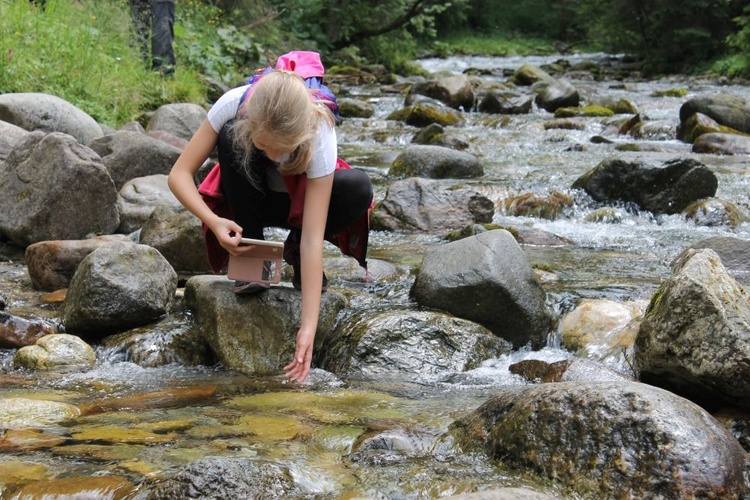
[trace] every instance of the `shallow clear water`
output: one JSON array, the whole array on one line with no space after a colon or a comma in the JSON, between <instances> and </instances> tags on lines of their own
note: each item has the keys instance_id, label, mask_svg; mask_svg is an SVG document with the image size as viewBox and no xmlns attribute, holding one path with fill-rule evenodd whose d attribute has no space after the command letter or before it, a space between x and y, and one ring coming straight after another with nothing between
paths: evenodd
<instances>
[{"instance_id":1,"label":"shallow clear water","mask_svg":"<svg viewBox=\"0 0 750 500\"><path fill-rule=\"evenodd\" d=\"M99 348L97 368L84 373L52 374L23 372L12 369L12 350L0 350L0 385L3 396L66 401L86 410L84 415L67 424L42 427L43 434L62 438L55 447L0 448L0 463L16 461L44 464L51 476L122 475L136 484L171 474L192 460L207 455L265 457L286 465L309 496L331 498L355 497L428 498L507 485L529 484L528 479L502 471L472 456L450 456L440 460L396 457L386 463L352 462L345 459L358 435L376 429L420 429L420 438L438 447L437 439L457 417L477 407L500 387L527 383L507 370L510 364L525 359L562 360L574 356L557 346L553 335L551 346L536 352L524 350L483 363L481 367L455 376L428 377L417 374L407 379L343 382L317 370L303 387L288 385L279 377L250 377L214 367L169 365L147 369L130 362L120 350ZM510 218L498 212L495 221L521 223L569 239L574 244L563 247L525 247L531 263L553 271L558 280L545 284L549 305L560 314L569 310L582 298L647 299L670 272L669 262L690 243L716 234L750 238L750 227L700 227L680 216L661 216L623 211L620 223L587 223L585 217L596 207L569 188L576 179L606 158L615 157L657 165L676 157L693 157L710 167L720 180L717 197L734 203L750 214L750 158L692 154L689 145L673 140L638 142L659 151L618 152L613 144L592 144L590 136L604 134L610 119L587 119L585 131L545 130L543 125L552 115L535 109L531 114L494 122L479 114L469 114L466 126L447 130L470 144L468 151L482 160L486 176L470 183L496 202L516 193L547 194L556 190L574 195L577 204L556 220ZM353 89L351 93L377 106L374 118L345 120L339 127L340 156L372 175L378 201L386 194L388 165L410 142L416 128L384 120L390 112L403 106L403 95L382 93L375 86ZM573 81L587 100L602 95L631 100L647 116L676 128L680 103L701 92L731 92L750 99L750 88L672 79L647 82L615 82ZM56 319L56 308L42 302L19 264L23 253L5 248L0 273L8 311L18 316ZM440 236L372 232L369 256L416 269L425 250L443 242ZM368 285L352 296L351 309L412 307L408 294L414 273L396 283ZM559 58L484 58L469 58L421 61L428 71L462 71L467 68L514 69L527 62L540 65ZM190 314L179 310L153 328L178 332L191 326ZM677 87L689 88L687 98L654 98L652 92ZM599 54L567 57L573 63L585 58L614 65L616 58ZM631 138L617 137L615 142L634 142Z\"/></svg>"}]
</instances>

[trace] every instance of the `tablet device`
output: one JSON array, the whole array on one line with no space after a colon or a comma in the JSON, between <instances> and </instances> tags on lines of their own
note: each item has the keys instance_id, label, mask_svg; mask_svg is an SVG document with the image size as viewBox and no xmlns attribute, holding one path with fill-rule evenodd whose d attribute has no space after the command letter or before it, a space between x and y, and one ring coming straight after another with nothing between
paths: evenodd
<instances>
[{"instance_id":1,"label":"tablet device","mask_svg":"<svg viewBox=\"0 0 750 500\"><path fill-rule=\"evenodd\" d=\"M280 242L276 242L246 238L241 238L241 245L253 245L253 248L241 256L230 256L227 274L228 278L233 280L271 284L276 284L280 282L284 244Z\"/></svg>"}]
</instances>

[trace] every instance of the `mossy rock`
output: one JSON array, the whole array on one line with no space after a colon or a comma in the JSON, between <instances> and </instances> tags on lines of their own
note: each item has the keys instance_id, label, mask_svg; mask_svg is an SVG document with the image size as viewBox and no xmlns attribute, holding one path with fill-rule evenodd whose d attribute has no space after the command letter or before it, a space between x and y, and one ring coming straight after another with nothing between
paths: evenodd
<instances>
[{"instance_id":1,"label":"mossy rock","mask_svg":"<svg viewBox=\"0 0 750 500\"><path fill-rule=\"evenodd\" d=\"M557 109L553 115L557 118L584 117L609 117L614 116L615 112L605 107L601 106L591 105L592 106L578 107L566 107Z\"/></svg>"},{"instance_id":2,"label":"mossy rock","mask_svg":"<svg viewBox=\"0 0 750 500\"><path fill-rule=\"evenodd\" d=\"M660 91L656 91L651 94L652 97L675 97L682 98L686 96L690 92L684 88L672 88L666 90Z\"/></svg>"}]
</instances>

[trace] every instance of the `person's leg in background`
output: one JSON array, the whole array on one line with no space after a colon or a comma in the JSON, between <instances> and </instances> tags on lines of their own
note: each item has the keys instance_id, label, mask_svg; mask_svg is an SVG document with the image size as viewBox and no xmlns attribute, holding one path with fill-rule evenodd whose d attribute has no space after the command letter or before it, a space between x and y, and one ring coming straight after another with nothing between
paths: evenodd
<instances>
[{"instance_id":1,"label":"person's leg in background","mask_svg":"<svg viewBox=\"0 0 750 500\"><path fill-rule=\"evenodd\" d=\"M152 58L152 68L166 76L174 72L176 63L173 46L174 32L175 10L174 0L152 0L152 7L153 11L152 26L153 35L151 44Z\"/></svg>"},{"instance_id":2,"label":"person's leg in background","mask_svg":"<svg viewBox=\"0 0 750 500\"><path fill-rule=\"evenodd\" d=\"M129 0L130 11L131 19L135 34L135 41L141 53L141 57L145 62L149 63L149 43L151 36L151 23L152 17L151 0Z\"/></svg>"}]
</instances>

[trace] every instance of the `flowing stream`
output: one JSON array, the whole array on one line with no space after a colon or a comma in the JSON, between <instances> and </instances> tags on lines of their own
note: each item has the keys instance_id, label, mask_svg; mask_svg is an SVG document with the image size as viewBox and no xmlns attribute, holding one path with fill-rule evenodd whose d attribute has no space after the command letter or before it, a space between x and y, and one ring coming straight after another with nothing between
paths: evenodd
<instances>
[{"instance_id":1,"label":"flowing stream","mask_svg":"<svg viewBox=\"0 0 750 500\"><path fill-rule=\"evenodd\" d=\"M531 484L538 490L554 492L554 488L494 466L480 458L447 453L441 460L439 437L454 419L473 410L501 387L526 383L508 371L509 364L525 359L560 360L572 357L553 334L542 351L519 350L455 378L416 375L408 380L340 381L317 369L310 384L300 387L284 383L281 377L253 377L214 367L167 364L146 369L132 362L118 348L97 348L98 366L85 373L31 373L12 369L13 350L0 350L0 385L3 396L65 401L84 409L86 414L63 425L44 426L20 447L3 447L0 433L0 464L41 465L39 479L116 475L138 485L171 475L191 461L209 455L259 457L285 465L309 498L431 498L498 487ZM750 160L747 156L727 157L691 154L691 145L674 140L635 141L631 136L614 138L616 142L639 143L641 152L616 151L615 144L592 144L590 137L602 134L609 119L587 118L585 130L545 129L542 124L553 116L535 108L529 115L506 116L467 113L467 125L449 131L469 144L469 151L483 162L485 177L467 182L496 202L518 193L545 195L557 191L575 195L576 204L556 220L510 217L498 212L495 221L521 223L573 241L565 247L524 247L532 264L553 272L557 279L544 284L550 306L560 315L572 309L580 299L647 300L670 272L670 263L688 244L718 234L750 239L750 226L699 226L680 215L666 216L622 211L619 223L586 222L586 216L595 208L583 195L571 192L573 182L604 159L614 157L658 166L669 159L691 157L713 169L719 180L717 196L750 214ZM377 108L370 119L346 119L338 128L341 157L372 175L378 201L386 194L388 165L410 142L416 128L384 119L390 112L403 106L403 94L381 92L380 86L347 88L349 96L367 100ZM676 78L648 81L610 81L572 80L585 100L606 96L631 100L647 118L677 127L679 106L695 94L726 91L750 99L750 88ZM0 280L10 314L32 318L54 318L57 310L32 291L22 264L23 250L4 247L0 249ZM372 232L368 257L400 264L415 271L425 250L445 242L437 235ZM393 428L413 430L420 438L407 458L387 450L368 460L345 459L362 433ZM513 71L526 62L541 66L560 57L494 58L468 57L419 61L426 70L461 72L468 68ZM366 285L365 293L353 296L351 310L412 307L408 294L414 272L398 283ZM178 309L151 329L164 339L192 328L191 312ZM586 60L609 65L618 59L601 53L564 57L573 63ZM675 88L688 89L688 97L652 97L652 93Z\"/></svg>"}]
</instances>

